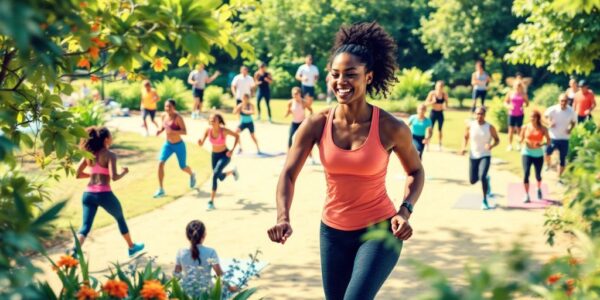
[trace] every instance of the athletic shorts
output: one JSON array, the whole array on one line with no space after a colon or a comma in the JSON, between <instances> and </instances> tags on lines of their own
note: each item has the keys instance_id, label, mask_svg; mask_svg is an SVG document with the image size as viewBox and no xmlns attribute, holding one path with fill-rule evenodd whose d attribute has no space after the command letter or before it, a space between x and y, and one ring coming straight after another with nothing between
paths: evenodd
<instances>
[{"instance_id":1,"label":"athletic shorts","mask_svg":"<svg viewBox=\"0 0 600 300\"><path fill-rule=\"evenodd\" d=\"M254 133L255 131L254 124L253 122L249 122L247 123L239 123L241 124L237 127L240 129L240 132L245 131L243 130L247 129L251 132L249 133Z\"/></svg>"},{"instance_id":2,"label":"athletic shorts","mask_svg":"<svg viewBox=\"0 0 600 300\"><path fill-rule=\"evenodd\" d=\"M151 119L153 121L154 121L156 112L156 110L144 109L142 109L143 117L144 121L149 115Z\"/></svg>"},{"instance_id":3,"label":"athletic shorts","mask_svg":"<svg viewBox=\"0 0 600 300\"><path fill-rule=\"evenodd\" d=\"M523 115L519 116L513 116L509 115L508 118L508 126L511 127L522 127L523 123L524 117Z\"/></svg>"},{"instance_id":4,"label":"athletic shorts","mask_svg":"<svg viewBox=\"0 0 600 300\"><path fill-rule=\"evenodd\" d=\"M173 153L176 155L178 162L180 168L183 169L187 167L186 158L186 150L185 143L182 141L174 144L167 141L163 144L159 156L159 162L166 162Z\"/></svg>"},{"instance_id":5,"label":"athletic shorts","mask_svg":"<svg viewBox=\"0 0 600 300\"><path fill-rule=\"evenodd\" d=\"M307 95L312 96L310 97L315 98L315 87L313 86L308 86L302 85L301 88L301 93L302 97L305 97Z\"/></svg>"},{"instance_id":6,"label":"athletic shorts","mask_svg":"<svg viewBox=\"0 0 600 300\"><path fill-rule=\"evenodd\" d=\"M203 99L204 89L193 88L193 97L199 98L201 102L202 100L203 102Z\"/></svg>"},{"instance_id":7,"label":"athletic shorts","mask_svg":"<svg viewBox=\"0 0 600 300\"><path fill-rule=\"evenodd\" d=\"M569 147L569 140L568 140L551 139L551 140L550 144L546 147L546 154L548 155L552 155L552 154L555 150L559 150L559 154L560 166L564 167L566 164L566 157L568 153Z\"/></svg>"}]
</instances>

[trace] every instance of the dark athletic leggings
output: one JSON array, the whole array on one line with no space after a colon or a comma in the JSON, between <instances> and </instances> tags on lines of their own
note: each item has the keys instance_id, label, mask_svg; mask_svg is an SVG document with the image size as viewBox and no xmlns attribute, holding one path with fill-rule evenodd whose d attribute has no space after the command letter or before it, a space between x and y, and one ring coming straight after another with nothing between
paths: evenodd
<instances>
[{"instance_id":1,"label":"dark athletic leggings","mask_svg":"<svg viewBox=\"0 0 600 300\"><path fill-rule=\"evenodd\" d=\"M487 175L489 170L491 159L490 155L485 157L477 158L470 158L470 183L473 184L478 183L476 182L481 181L484 196L488 194L489 190L489 183L487 179Z\"/></svg>"},{"instance_id":2,"label":"dark athletic leggings","mask_svg":"<svg viewBox=\"0 0 600 300\"><path fill-rule=\"evenodd\" d=\"M227 149L222 152L212 152L212 167L213 171L212 186L212 190L215 191L217 190L217 185L219 180L222 181L226 178L226 174L223 173L224 168L228 165L231 160L232 159L225 154L229 151Z\"/></svg>"},{"instance_id":3,"label":"dark athletic leggings","mask_svg":"<svg viewBox=\"0 0 600 300\"><path fill-rule=\"evenodd\" d=\"M533 165L535 170L535 176L537 181L540 182L542 179L541 174L542 168L544 161L544 157L542 156L538 157L534 157L527 155L522 155L522 164L524 172L524 183L529 183L529 181L531 165Z\"/></svg>"},{"instance_id":4,"label":"dark athletic leggings","mask_svg":"<svg viewBox=\"0 0 600 300\"><path fill-rule=\"evenodd\" d=\"M268 88L264 90L260 88L257 91L257 101L258 115L260 118L261 114L261 100L264 98L266 105L269 119L271 118L270 97L270 89Z\"/></svg>"},{"instance_id":5,"label":"dark athletic leggings","mask_svg":"<svg viewBox=\"0 0 600 300\"><path fill-rule=\"evenodd\" d=\"M301 123L298 123L292 122L290 127L288 143L288 148L291 148L292 143L293 139L293 137L295 133L298 129L300 127Z\"/></svg>"},{"instance_id":6,"label":"dark athletic leggings","mask_svg":"<svg viewBox=\"0 0 600 300\"><path fill-rule=\"evenodd\" d=\"M119 228L121 234L126 234L129 232L122 210L120 203L113 192L85 192L82 197L83 211L83 223L79 232L82 236L87 237L87 236L91 230L93 222L99 206L106 210L110 215L114 217L118 224Z\"/></svg>"},{"instance_id":7,"label":"dark athletic leggings","mask_svg":"<svg viewBox=\"0 0 600 300\"><path fill-rule=\"evenodd\" d=\"M320 248L322 276L326 300L363 300L374 299L380 288L397 263L400 253L391 248L386 247L383 241L375 240L364 241L360 238L367 232L366 228L361 230L349 231L338 230L330 227L321 222L320 231ZM388 228L390 221L386 221Z\"/></svg>"}]
</instances>

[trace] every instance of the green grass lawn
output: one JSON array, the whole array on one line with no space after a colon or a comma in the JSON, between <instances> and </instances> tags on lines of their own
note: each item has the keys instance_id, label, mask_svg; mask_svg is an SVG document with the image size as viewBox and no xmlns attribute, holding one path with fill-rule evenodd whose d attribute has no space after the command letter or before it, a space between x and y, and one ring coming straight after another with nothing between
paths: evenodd
<instances>
[{"instance_id":1,"label":"green grass lawn","mask_svg":"<svg viewBox=\"0 0 600 300\"><path fill-rule=\"evenodd\" d=\"M157 158L159 150L164 142L164 138L150 137L143 137L138 134L126 132L116 132L113 149L119 156L118 167L128 167L130 172L120 180L111 183L112 189L122 205L126 218L130 218L153 210L174 200L191 191L189 187L188 175L181 171L174 156L167 162L165 170L165 189L168 195L159 199L153 199L152 196L158 186L157 172L158 164ZM63 230L72 225L76 230L81 225L82 211L81 197L87 184L88 179L63 178L60 182L50 183L49 190L54 200L67 199L68 203L57 222L58 228ZM199 147L194 147L188 144L187 151L187 163L197 174L197 186L201 185L211 174L209 153ZM103 210L99 209L94 222L94 229L114 223L114 219Z\"/></svg>"}]
</instances>

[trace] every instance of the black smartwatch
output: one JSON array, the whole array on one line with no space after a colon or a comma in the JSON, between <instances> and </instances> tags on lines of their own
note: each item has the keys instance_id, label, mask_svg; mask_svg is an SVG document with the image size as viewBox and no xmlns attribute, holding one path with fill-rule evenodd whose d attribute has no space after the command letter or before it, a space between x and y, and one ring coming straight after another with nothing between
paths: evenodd
<instances>
[{"instance_id":1,"label":"black smartwatch","mask_svg":"<svg viewBox=\"0 0 600 300\"><path fill-rule=\"evenodd\" d=\"M413 212L413 205L411 203L407 202L403 202L401 205L401 207L406 207L410 214L414 213Z\"/></svg>"}]
</instances>

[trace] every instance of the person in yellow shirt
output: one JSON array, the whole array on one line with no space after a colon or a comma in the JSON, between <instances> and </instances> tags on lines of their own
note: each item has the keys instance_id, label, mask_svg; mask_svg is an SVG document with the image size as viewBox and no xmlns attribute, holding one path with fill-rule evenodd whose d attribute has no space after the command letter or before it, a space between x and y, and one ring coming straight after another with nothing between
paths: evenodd
<instances>
[{"instance_id":1,"label":"person in yellow shirt","mask_svg":"<svg viewBox=\"0 0 600 300\"><path fill-rule=\"evenodd\" d=\"M143 121L143 125L142 125L145 130L145 136L149 135L147 123L146 118L150 116L151 121L155 126L158 130L158 125L155 120L155 118L157 107L157 103L160 99L158 94L155 89L153 89L151 84L149 80L143 80L143 87L141 95L141 107Z\"/></svg>"}]
</instances>

